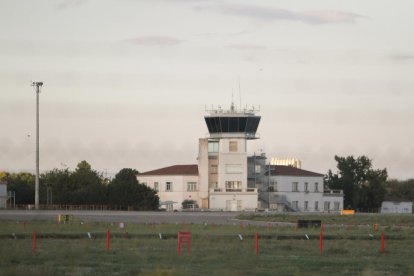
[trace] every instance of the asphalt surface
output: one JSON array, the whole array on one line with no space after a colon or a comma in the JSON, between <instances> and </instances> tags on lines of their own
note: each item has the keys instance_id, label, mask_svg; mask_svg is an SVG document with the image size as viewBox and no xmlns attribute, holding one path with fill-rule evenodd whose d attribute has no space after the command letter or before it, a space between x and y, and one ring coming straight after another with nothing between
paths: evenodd
<instances>
[{"instance_id":1,"label":"asphalt surface","mask_svg":"<svg viewBox=\"0 0 414 276\"><path fill-rule=\"evenodd\" d=\"M73 215L76 220L86 220L112 222L152 223L166 223L168 224L187 223L201 224L206 223L210 224L212 223L225 225L241 223L235 218L240 212L146 212L124 211L100 211L48 210L0 210L0 219L20 221L43 220L57 220L57 215ZM267 222L248 222L249 224L258 225L267 225Z\"/></svg>"}]
</instances>

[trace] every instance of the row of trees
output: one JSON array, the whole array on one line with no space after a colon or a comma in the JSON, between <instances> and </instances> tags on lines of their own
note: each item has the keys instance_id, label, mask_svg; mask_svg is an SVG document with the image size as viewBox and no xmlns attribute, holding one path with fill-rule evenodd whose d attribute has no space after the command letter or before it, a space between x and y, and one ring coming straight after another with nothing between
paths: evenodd
<instances>
[{"instance_id":1,"label":"row of trees","mask_svg":"<svg viewBox=\"0 0 414 276\"><path fill-rule=\"evenodd\" d=\"M116 206L123 209L148 210L153 210L158 209L159 201L156 191L151 189L145 185L138 183L136 177L137 171L129 168L125 168L119 171L112 180L103 177L102 174L92 169L90 164L85 161L81 161L74 171L67 169L54 169L45 173L40 175L39 196L40 204L54 203L53 204L83 205L87 204L92 205L109 205ZM0 180L4 180L8 182L8 190L15 191L16 197L16 204L34 204L34 185L35 179L34 175L27 173L15 173L11 174L2 172L0 175Z\"/></svg>"},{"instance_id":2,"label":"row of trees","mask_svg":"<svg viewBox=\"0 0 414 276\"><path fill-rule=\"evenodd\" d=\"M365 156L361 156L356 158L352 156L344 157L334 156L337 163L337 173L333 173L330 169L324 179L325 187L332 189L342 189L344 192L344 207L352 209L360 209L364 210L380 208L382 202L386 198L397 200L401 200L414 201L414 179L406 181L390 180L387 181L387 169L372 169L372 160Z\"/></svg>"},{"instance_id":3,"label":"row of trees","mask_svg":"<svg viewBox=\"0 0 414 276\"><path fill-rule=\"evenodd\" d=\"M155 191L142 184L139 184L136 178L137 170L126 168L118 172L113 180L103 178L102 174L92 169L89 163L85 161L81 161L73 172L68 169L55 169L42 174L40 180L39 199L41 204L51 203L56 204L65 204L82 205L86 204L105 205L115 205L124 209L131 208L139 210L153 210L158 208L159 199ZM405 181L387 180L387 169L372 169L372 160L365 156L355 158L352 156L344 157L334 156L337 163L337 172L335 173L329 170L324 179L325 187L332 189L344 189L344 208L368 210L368 209L378 209L384 199L414 201L414 179ZM0 172L0 180L8 181L8 190L15 191L16 197L16 204L34 204L34 188L35 176L29 173L11 173Z\"/></svg>"}]
</instances>

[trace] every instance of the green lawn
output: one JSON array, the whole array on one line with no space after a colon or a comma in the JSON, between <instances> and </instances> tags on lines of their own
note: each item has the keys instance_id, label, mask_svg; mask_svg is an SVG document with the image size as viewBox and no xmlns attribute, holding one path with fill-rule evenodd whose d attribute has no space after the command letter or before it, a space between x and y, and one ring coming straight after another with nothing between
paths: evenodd
<instances>
[{"instance_id":1,"label":"green lawn","mask_svg":"<svg viewBox=\"0 0 414 276\"><path fill-rule=\"evenodd\" d=\"M414 252L414 233L411 227L396 227L383 221L383 227L377 232L371 227L331 227L327 226L324 230L323 251L321 256L319 250L319 237L320 229L297 229L293 227L261 227L251 226L247 223L224 226L215 225L149 224L127 224L125 229L120 229L118 224L75 221L67 224L38 221L28 223L9 221L0 221L0 259L1 275L215 275L405 275L414 275L414 265L412 261L412 252ZM185 254L185 245L181 255L177 255L177 244L176 233L181 230L192 232L191 253ZM111 240L109 252L105 250L105 233L108 228L111 232ZM32 250L32 233L35 228L37 233L37 245L36 256ZM383 230L385 235L385 253L380 252L380 234ZM254 235L257 231L259 235L259 252L256 256ZM86 232L92 234L90 240ZM243 240L238 237L241 233ZM162 239L158 238L161 232Z\"/></svg>"}]
</instances>

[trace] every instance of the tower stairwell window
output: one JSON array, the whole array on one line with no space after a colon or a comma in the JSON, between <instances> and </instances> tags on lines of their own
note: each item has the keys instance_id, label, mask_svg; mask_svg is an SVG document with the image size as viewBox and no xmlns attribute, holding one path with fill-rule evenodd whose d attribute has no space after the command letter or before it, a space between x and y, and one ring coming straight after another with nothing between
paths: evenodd
<instances>
[{"instance_id":1,"label":"tower stairwell window","mask_svg":"<svg viewBox=\"0 0 414 276\"><path fill-rule=\"evenodd\" d=\"M237 141L230 141L229 144L229 152L237 152L238 150L238 146Z\"/></svg>"},{"instance_id":2,"label":"tower stairwell window","mask_svg":"<svg viewBox=\"0 0 414 276\"><path fill-rule=\"evenodd\" d=\"M242 182L240 181L226 181L225 183L226 187L226 191L231 192L237 192L235 191L241 192L242 190Z\"/></svg>"}]
</instances>

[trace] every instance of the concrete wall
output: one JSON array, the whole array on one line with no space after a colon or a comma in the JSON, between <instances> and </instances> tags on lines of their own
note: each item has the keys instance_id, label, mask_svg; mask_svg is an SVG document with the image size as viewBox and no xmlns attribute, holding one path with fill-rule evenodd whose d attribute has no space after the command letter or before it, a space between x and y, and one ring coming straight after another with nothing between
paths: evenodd
<instances>
[{"instance_id":1,"label":"concrete wall","mask_svg":"<svg viewBox=\"0 0 414 276\"><path fill-rule=\"evenodd\" d=\"M208 138L200 138L199 141L198 164L198 168L199 174L198 178L199 188L199 195L200 201L199 206L204 209L208 209L209 207L208 197L209 189L209 168L208 143Z\"/></svg>"},{"instance_id":2,"label":"concrete wall","mask_svg":"<svg viewBox=\"0 0 414 276\"><path fill-rule=\"evenodd\" d=\"M257 191L255 190L251 192L239 192L235 193L227 192L210 192L210 207L212 210L235 211L250 210L254 210L258 208L258 198Z\"/></svg>"}]
</instances>

